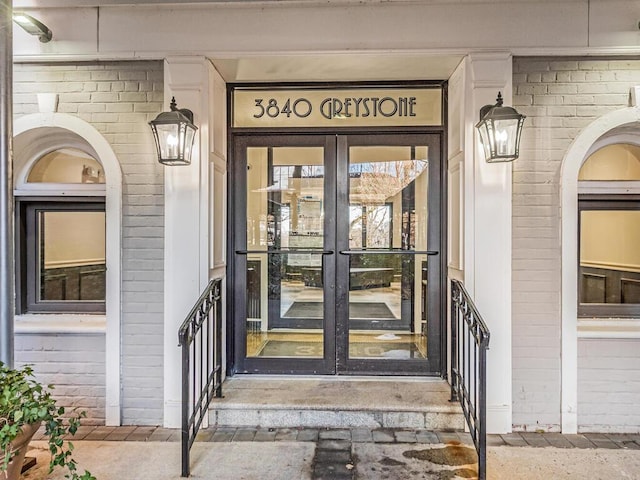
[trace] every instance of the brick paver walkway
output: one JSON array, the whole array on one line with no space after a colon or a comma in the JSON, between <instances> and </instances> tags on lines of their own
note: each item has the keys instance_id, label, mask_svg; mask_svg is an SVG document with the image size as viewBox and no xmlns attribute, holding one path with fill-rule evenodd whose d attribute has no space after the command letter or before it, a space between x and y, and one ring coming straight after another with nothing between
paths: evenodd
<instances>
[{"instance_id":1,"label":"brick paver walkway","mask_svg":"<svg viewBox=\"0 0 640 480\"><path fill-rule=\"evenodd\" d=\"M205 442L241 442L252 441L261 442L282 441L317 442L323 440L341 440L356 443L410 443L427 444L457 442L470 445L472 441L468 433L401 429L374 429L362 428L340 429L296 428L250 428L214 427L200 430L196 441ZM573 448L640 449L640 434L583 434L569 435L557 433L534 433L525 432L500 435L489 435L487 441L488 446L514 446ZM124 426L116 427L94 426L81 426L72 440L103 441L180 441L180 430L149 426ZM44 438L42 428L33 439L37 440Z\"/></svg>"}]
</instances>

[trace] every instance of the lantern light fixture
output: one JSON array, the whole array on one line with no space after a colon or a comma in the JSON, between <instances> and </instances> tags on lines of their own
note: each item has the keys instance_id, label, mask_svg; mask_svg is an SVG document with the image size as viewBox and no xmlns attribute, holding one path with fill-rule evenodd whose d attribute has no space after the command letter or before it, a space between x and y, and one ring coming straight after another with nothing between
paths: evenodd
<instances>
[{"instance_id":1,"label":"lantern light fixture","mask_svg":"<svg viewBox=\"0 0 640 480\"><path fill-rule=\"evenodd\" d=\"M171 112L162 112L153 120L149 122L153 133L159 162L165 165L190 165L195 135L197 128L193 123L193 112L188 109L178 109L174 96L172 98L170 106Z\"/></svg>"},{"instance_id":2,"label":"lantern light fixture","mask_svg":"<svg viewBox=\"0 0 640 480\"><path fill-rule=\"evenodd\" d=\"M474 126L478 129L485 156L485 160L490 163L501 162L509 162L517 159L519 155L519 146L523 123L526 115L519 114L514 108L503 106L503 99L500 91L498 95L495 105L485 105L480 111L480 121Z\"/></svg>"},{"instance_id":3,"label":"lantern light fixture","mask_svg":"<svg viewBox=\"0 0 640 480\"><path fill-rule=\"evenodd\" d=\"M52 32L48 27L38 20L31 16L23 12L14 11L12 14L13 21L31 35L38 36L40 42L45 43L49 42L52 38Z\"/></svg>"}]
</instances>

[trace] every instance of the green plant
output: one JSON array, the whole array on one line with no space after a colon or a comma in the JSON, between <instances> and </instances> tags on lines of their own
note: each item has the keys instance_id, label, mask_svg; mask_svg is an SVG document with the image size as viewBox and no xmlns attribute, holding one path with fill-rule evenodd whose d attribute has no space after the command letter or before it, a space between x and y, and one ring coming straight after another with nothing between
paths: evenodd
<instances>
[{"instance_id":1,"label":"green plant","mask_svg":"<svg viewBox=\"0 0 640 480\"><path fill-rule=\"evenodd\" d=\"M0 362L0 455L4 455L4 461L0 465L0 472L5 471L14 453L11 448L11 444L21 432L23 426L42 422L45 427L45 434L48 440L51 457L49 468L50 474L56 466L66 468L68 472L64 477L73 480L96 480L87 470L81 476L77 471L76 461L71 457L74 447L71 442L65 440L66 436L75 434L80 424L80 419L87 414L83 411L68 417L64 417L65 409L57 406L55 400L51 395L52 385L45 387L36 381L31 366L25 366L20 369L12 369Z\"/></svg>"}]
</instances>

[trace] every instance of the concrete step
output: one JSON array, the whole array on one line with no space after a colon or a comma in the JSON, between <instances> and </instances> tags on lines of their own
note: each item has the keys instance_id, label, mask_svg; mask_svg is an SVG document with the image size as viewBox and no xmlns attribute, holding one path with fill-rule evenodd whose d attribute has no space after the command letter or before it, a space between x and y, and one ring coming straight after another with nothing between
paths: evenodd
<instances>
[{"instance_id":1,"label":"concrete step","mask_svg":"<svg viewBox=\"0 0 640 480\"><path fill-rule=\"evenodd\" d=\"M322 377L236 376L225 380L223 388L224 399L213 399L210 409L210 424L214 426L245 427L313 427L344 428L348 427L425 429L434 430L463 430L464 420L459 404L449 402L449 385L441 379L393 377Z\"/></svg>"}]
</instances>

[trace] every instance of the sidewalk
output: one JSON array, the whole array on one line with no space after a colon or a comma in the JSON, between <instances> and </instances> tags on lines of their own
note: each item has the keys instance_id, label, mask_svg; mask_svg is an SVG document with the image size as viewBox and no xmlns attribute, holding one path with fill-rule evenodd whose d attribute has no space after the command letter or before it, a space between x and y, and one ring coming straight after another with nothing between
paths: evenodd
<instances>
[{"instance_id":1,"label":"sidewalk","mask_svg":"<svg viewBox=\"0 0 640 480\"><path fill-rule=\"evenodd\" d=\"M383 429L273 429L219 428L202 430L192 449L192 478L224 480L302 480L385 479L394 480L475 478L476 456L469 435L463 433ZM612 435L596 434L578 435L516 433L489 436L488 479L542 479L546 480L583 479L640 479L640 435ZM74 440L76 450L74 454L81 468L87 468L100 480L172 480L180 478L180 454L179 431L152 427L91 427L83 426ZM47 476L48 453L44 442L36 441L38 465L23 476L26 480L64 479L63 470Z\"/></svg>"}]
</instances>

